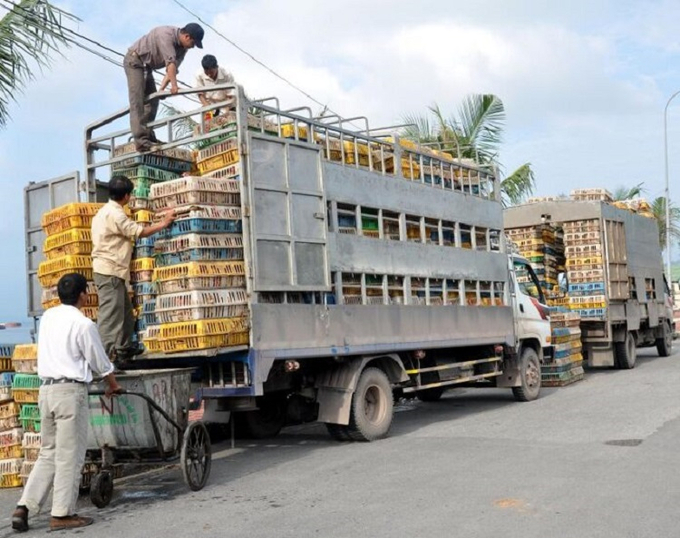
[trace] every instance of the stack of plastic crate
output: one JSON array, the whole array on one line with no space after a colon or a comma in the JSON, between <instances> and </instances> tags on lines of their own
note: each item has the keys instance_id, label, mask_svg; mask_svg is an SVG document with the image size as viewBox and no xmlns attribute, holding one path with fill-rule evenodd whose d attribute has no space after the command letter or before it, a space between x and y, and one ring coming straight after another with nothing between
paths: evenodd
<instances>
[{"instance_id":1,"label":"stack of plastic crate","mask_svg":"<svg viewBox=\"0 0 680 538\"><path fill-rule=\"evenodd\" d=\"M92 251L91 230L92 219L103 204L89 203L72 203L59 207L44 214L40 222L46 234L43 250L47 259L39 264L38 277L43 289L42 304L46 309L60 304L56 288L59 278L68 273L81 273L89 282L87 302L82 312L91 319L96 319L98 302L96 291L93 282L91 251Z\"/></svg>"},{"instance_id":2,"label":"stack of plastic crate","mask_svg":"<svg viewBox=\"0 0 680 538\"><path fill-rule=\"evenodd\" d=\"M11 400L11 385L13 378L13 370L11 358L14 350L15 345L8 345L0 344L0 404Z\"/></svg>"},{"instance_id":3,"label":"stack of plastic crate","mask_svg":"<svg viewBox=\"0 0 680 538\"><path fill-rule=\"evenodd\" d=\"M546 359L541 368L542 382L544 386L558 387L568 385L584 378L580 322L580 315L563 307L553 307L550 314L552 334L552 339L554 352L552 357Z\"/></svg>"},{"instance_id":4,"label":"stack of plastic crate","mask_svg":"<svg viewBox=\"0 0 680 538\"><path fill-rule=\"evenodd\" d=\"M557 287L558 268L563 262L562 248L558 240L558 236L561 232L557 227L547 224L542 225L512 229L508 231L510 238L515 244L520 254L529 261L537 277L542 288L548 297L549 301L555 306L559 305L558 297L553 290Z\"/></svg>"},{"instance_id":5,"label":"stack of plastic crate","mask_svg":"<svg viewBox=\"0 0 680 538\"><path fill-rule=\"evenodd\" d=\"M571 191L570 196L574 201L600 201L610 203L613 201L613 196L608 190L601 188L589 188L587 189L576 189Z\"/></svg>"},{"instance_id":6,"label":"stack of plastic crate","mask_svg":"<svg viewBox=\"0 0 680 538\"><path fill-rule=\"evenodd\" d=\"M237 180L191 176L151 186L152 209L158 213L174 207L177 215L175 222L160 234L160 238L155 242L156 266L154 277L158 293L153 314L160 326L147 329L144 341L148 349L171 353L183 351L227 347L248 343L247 321L247 295L245 290L240 195L240 184Z\"/></svg>"},{"instance_id":7,"label":"stack of plastic crate","mask_svg":"<svg viewBox=\"0 0 680 538\"><path fill-rule=\"evenodd\" d=\"M22 485L20 474L23 461L23 453L21 445L24 431L20 428L13 428L0 432L0 488L5 488L18 487Z\"/></svg>"},{"instance_id":8,"label":"stack of plastic crate","mask_svg":"<svg viewBox=\"0 0 680 538\"><path fill-rule=\"evenodd\" d=\"M39 454L41 445L41 434L37 432L24 431L22 442L23 461L20 470L20 478L24 487L34 466Z\"/></svg>"},{"instance_id":9,"label":"stack of plastic crate","mask_svg":"<svg viewBox=\"0 0 680 538\"><path fill-rule=\"evenodd\" d=\"M567 272L569 284L569 308L580 315L584 321L593 320L600 320L605 317L607 305L605 292L604 265L599 219L588 220L565 222L564 227L564 238Z\"/></svg>"}]
</instances>

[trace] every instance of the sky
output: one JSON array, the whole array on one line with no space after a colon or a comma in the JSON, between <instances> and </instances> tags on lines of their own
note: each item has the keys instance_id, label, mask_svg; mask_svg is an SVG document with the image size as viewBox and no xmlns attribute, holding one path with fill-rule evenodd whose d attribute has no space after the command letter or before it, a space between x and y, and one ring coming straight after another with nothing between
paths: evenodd
<instances>
[{"instance_id":1,"label":"sky","mask_svg":"<svg viewBox=\"0 0 680 538\"><path fill-rule=\"evenodd\" d=\"M537 0L419 0L345 0L341 3L317 0L182 0L183 4L262 62L344 117L367 116L374 127L400 123L406 114L423 113L436 102L447 116L456 114L462 99L472 93L494 93L503 100L507 117L500 159L507 173L528 161L536 172L537 195L557 195L578 188L631 186L643 182L647 199L664 195L664 108L669 97L680 88L680 34L677 30L680 8L679 0L572 0L568 2ZM71 47L55 58L50 69L38 74L11 106L11 120L0 133L0 187L5 201L0 226L4 244L0 290L0 320L25 319L26 305L23 189L27 182L44 180L84 168L84 126L127 105L125 76L122 69L84 51ZM166 24L181 26L195 20L172 0L54 0L56 4L82 19L69 27L122 52L149 29ZM189 51L178 78L191 83L205 53L215 54L252 98L278 96L284 109L307 105L317 112L322 108L263 68L208 28L202 49ZM668 110L669 170L671 197L680 204L680 96Z\"/></svg>"}]
</instances>

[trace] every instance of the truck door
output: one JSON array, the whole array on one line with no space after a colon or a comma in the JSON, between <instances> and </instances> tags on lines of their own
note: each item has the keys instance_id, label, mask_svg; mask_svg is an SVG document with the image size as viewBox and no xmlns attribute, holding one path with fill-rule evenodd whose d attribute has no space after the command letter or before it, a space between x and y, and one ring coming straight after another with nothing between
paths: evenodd
<instances>
[{"instance_id":1,"label":"truck door","mask_svg":"<svg viewBox=\"0 0 680 538\"><path fill-rule=\"evenodd\" d=\"M30 183L24 190L25 218L26 260L28 302L28 316L34 318L39 316L43 313L42 302L42 291L37 275L39 263L44 260L43 247L45 235L41 225L41 217L45 212L65 204L79 201L79 185L80 179L78 171L67 175L37 183Z\"/></svg>"},{"instance_id":2,"label":"truck door","mask_svg":"<svg viewBox=\"0 0 680 538\"><path fill-rule=\"evenodd\" d=\"M549 310L546 304L546 300L537 277L530 265L526 260L514 258L513 263L514 271L512 276L513 280L515 301L513 307L517 323L517 338L521 340L529 338L535 338L540 342L542 347L549 345L550 325L548 314Z\"/></svg>"}]
</instances>

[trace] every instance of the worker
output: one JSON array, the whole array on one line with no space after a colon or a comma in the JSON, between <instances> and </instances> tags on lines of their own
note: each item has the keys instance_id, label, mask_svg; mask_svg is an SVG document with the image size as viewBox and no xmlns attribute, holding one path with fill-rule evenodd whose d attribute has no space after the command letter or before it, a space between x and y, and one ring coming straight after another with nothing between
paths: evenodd
<instances>
[{"instance_id":1,"label":"worker","mask_svg":"<svg viewBox=\"0 0 680 538\"><path fill-rule=\"evenodd\" d=\"M202 69L197 73L195 84L195 88L207 88L219 84L234 84L234 79L233 75L218 65L217 58L213 55L205 55L202 59ZM232 106L234 101L233 91L221 89L223 90L206 91L197 94L202 106L208 106L212 104L224 102L227 107ZM213 112L214 116L219 114L219 108Z\"/></svg>"},{"instance_id":2,"label":"worker","mask_svg":"<svg viewBox=\"0 0 680 538\"><path fill-rule=\"evenodd\" d=\"M174 220L174 210L165 213L158 223L146 226L138 223L127 216L124 208L129 203L133 189L133 182L125 176L118 175L112 177L108 184L109 202L102 207L93 218L91 235L93 246L92 252L94 280L98 295L98 322L100 334L107 354L115 361L123 362L145 351L141 345L132 343L135 320L127 287L130 280L130 266L133 249L133 242L137 239L150 236L168 227Z\"/></svg>"},{"instance_id":3,"label":"worker","mask_svg":"<svg viewBox=\"0 0 680 538\"><path fill-rule=\"evenodd\" d=\"M19 532L28 531L28 512L38 513L53 488L50 529L57 530L77 528L89 525L93 522L92 518L76 515L75 510L81 475L86 453L89 420L88 413L88 385L93 379L93 373L103 377L108 398L121 391L114 374L114 369L105 352L95 324L80 311L87 301L87 280L81 274L71 273L59 278L57 290L61 305L47 309L41 319L38 342L38 374L43 382L39 390L39 406L41 425L41 446L39 455L22 495L12 516L12 528Z\"/></svg>"},{"instance_id":4,"label":"worker","mask_svg":"<svg viewBox=\"0 0 680 538\"><path fill-rule=\"evenodd\" d=\"M178 69L184 58L187 50L195 47L202 48L204 29L198 23L190 23L181 29L173 26L161 26L153 29L134 43L128 50L124 60L124 65L128 86L130 110L130 126L137 150L141 152L153 150L160 142L148 124L155 120L158 107L158 99L147 101L147 97L157 91L152 70L166 68L166 74L158 90L163 92L169 83L171 94L176 94L178 90L177 79Z\"/></svg>"}]
</instances>

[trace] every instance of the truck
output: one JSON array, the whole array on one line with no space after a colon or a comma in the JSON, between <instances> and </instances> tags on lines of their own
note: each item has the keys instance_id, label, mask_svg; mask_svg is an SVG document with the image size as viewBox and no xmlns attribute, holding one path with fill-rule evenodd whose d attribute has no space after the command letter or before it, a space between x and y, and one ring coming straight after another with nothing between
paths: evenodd
<instances>
[{"instance_id":1,"label":"truck","mask_svg":"<svg viewBox=\"0 0 680 538\"><path fill-rule=\"evenodd\" d=\"M615 367L629 369L635 367L638 347L656 346L659 356L669 356L672 351L674 322L664 275L658 228L655 220L626 209L617 207L605 200L554 199L505 208L504 223L507 230L550 224L563 232L563 240L571 240L571 246L566 248L566 271L560 275L560 285L570 301L570 307L578 309L584 294L597 298L597 304L583 303L590 308L582 309L581 328L584 358L590 367Z\"/></svg>"},{"instance_id":2,"label":"truck","mask_svg":"<svg viewBox=\"0 0 680 538\"><path fill-rule=\"evenodd\" d=\"M276 99L249 100L240 86L219 85L234 93L233 109L222 108L219 122L209 117L220 104L165 116L151 124L168 138L159 155L120 154L117 150L128 141L127 108L88 125L85 134L85 178L77 172L26 187L27 258L29 315L37 319L41 312L41 290L36 277L44 236L39 224L43 211L75 200L106 201L104 187L109 175L125 162L160 162L176 148L196 148L221 139L236 152L238 164L205 175L235 178L239 181L248 335L244 344L207 349L149 353L135 362L141 367L192 367L197 395L204 403L206 420L225 423L233 416L250 437L275 436L286 422L322 421L335 439L370 441L386 436L392 423L395 395L414 395L427 402L439 399L447 388L466 386L509 388L520 402L537 399L541 385L541 361L551 348L549 314L543 295L531 297L525 288L539 285L530 263L507 250L498 180L492 171L399 137L397 128L371 128L366 118L317 117L307 108L283 110ZM178 128L189 121L193 130Z\"/></svg>"}]
</instances>

